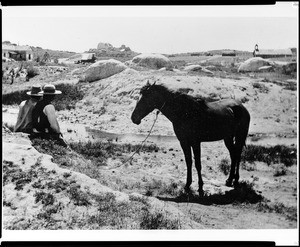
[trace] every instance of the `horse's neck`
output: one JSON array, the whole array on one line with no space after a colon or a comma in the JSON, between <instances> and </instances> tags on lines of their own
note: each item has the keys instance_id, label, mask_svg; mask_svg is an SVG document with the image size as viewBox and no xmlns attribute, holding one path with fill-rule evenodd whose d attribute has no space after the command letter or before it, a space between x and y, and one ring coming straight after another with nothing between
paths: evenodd
<instances>
[{"instance_id":1,"label":"horse's neck","mask_svg":"<svg viewBox=\"0 0 300 247\"><path fill-rule=\"evenodd\" d=\"M200 114L200 109L198 105L196 107L196 102L188 101L190 100L184 97L186 96L174 94L170 95L171 94L167 95L166 94L165 100L162 104L162 106L159 110L173 123L183 118L191 117L191 116L196 114L199 116L198 114Z\"/></svg>"}]
</instances>

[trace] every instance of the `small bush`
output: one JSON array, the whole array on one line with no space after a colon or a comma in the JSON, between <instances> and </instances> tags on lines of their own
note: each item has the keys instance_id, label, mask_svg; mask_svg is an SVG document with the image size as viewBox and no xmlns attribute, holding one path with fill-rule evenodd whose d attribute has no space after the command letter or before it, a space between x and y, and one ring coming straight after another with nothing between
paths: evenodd
<instances>
[{"instance_id":1,"label":"small bush","mask_svg":"<svg viewBox=\"0 0 300 247\"><path fill-rule=\"evenodd\" d=\"M229 160L227 159L222 159L219 165L219 169L225 174L223 175L227 175L229 174L231 165L229 164Z\"/></svg>"},{"instance_id":2,"label":"small bush","mask_svg":"<svg viewBox=\"0 0 300 247\"><path fill-rule=\"evenodd\" d=\"M33 67L34 66L31 66L26 68L27 72L27 79L30 79L36 76L37 75L39 75L39 71L38 69Z\"/></svg>"},{"instance_id":3,"label":"small bush","mask_svg":"<svg viewBox=\"0 0 300 247\"><path fill-rule=\"evenodd\" d=\"M69 84L68 84L63 83L55 85L56 89L62 91L62 95L58 96L56 96L53 102L54 105L56 110L58 111L66 109L68 110L76 108L75 107L76 103L82 99L83 99L84 94L79 85Z\"/></svg>"},{"instance_id":4,"label":"small bush","mask_svg":"<svg viewBox=\"0 0 300 247\"><path fill-rule=\"evenodd\" d=\"M258 82L254 82L252 85L254 89L255 88L259 89L259 92L263 93L267 93L269 92L269 88L263 84Z\"/></svg>"},{"instance_id":5,"label":"small bush","mask_svg":"<svg viewBox=\"0 0 300 247\"><path fill-rule=\"evenodd\" d=\"M286 175L287 171L287 169L283 164L279 164L275 166L275 170L273 174L275 177Z\"/></svg>"},{"instance_id":6,"label":"small bush","mask_svg":"<svg viewBox=\"0 0 300 247\"><path fill-rule=\"evenodd\" d=\"M68 191L71 200L74 201L74 205L81 206L86 206L92 204L89 202L89 198L87 193L85 193L79 189L77 185L72 185Z\"/></svg>"},{"instance_id":7,"label":"small bush","mask_svg":"<svg viewBox=\"0 0 300 247\"><path fill-rule=\"evenodd\" d=\"M254 163L250 163L242 162L241 164L241 168L248 171L255 171L256 169L256 165Z\"/></svg>"},{"instance_id":8,"label":"small bush","mask_svg":"<svg viewBox=\"0 0 300 247\"><path fill-rule=\"evenodd\" d=\"M52 194L44 192L45 191L39 191L34 194L35 199L35 203L38 203L40 200L44 206L53 205L53 204L55 200L54 196Z\"/></svg>"}]
</instances>

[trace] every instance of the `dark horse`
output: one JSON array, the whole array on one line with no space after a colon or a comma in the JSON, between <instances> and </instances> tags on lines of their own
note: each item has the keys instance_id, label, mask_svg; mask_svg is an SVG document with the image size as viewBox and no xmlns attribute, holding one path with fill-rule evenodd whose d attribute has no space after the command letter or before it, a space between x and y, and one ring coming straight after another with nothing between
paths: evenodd
<instances>
[{"instance_id":1,"label":"dark horse","mask_svg":"<svg viewBox=\"0 0 300 247\"><path fill-rule=\"evenodd\" d=\"M249 112L242 104L232 99L228 99L212 102L205 102L203 99L190 96L179 92L175 92L162 85L150 85L148 80L146 85L141 89L140 93L142 96L138 102L131 116L132 122L139 125L143 118L155 109L161 111L173 124L174 131L179 141L184 153L187 167L187 180L185 189L188 193L192 180L192 157L191 148L193 149L195 164L198 173L199 195L203 197L203 183L201 173L201 142L207 142L220 140L224 140L225 144L229 151L231 159L231 168L229 177L226 181L226 186L231 186L234 179L234 186L238 185L239 175L239 165L241 158L241 154L248 133L250 118Z\"/></svg>"}]
</instances>

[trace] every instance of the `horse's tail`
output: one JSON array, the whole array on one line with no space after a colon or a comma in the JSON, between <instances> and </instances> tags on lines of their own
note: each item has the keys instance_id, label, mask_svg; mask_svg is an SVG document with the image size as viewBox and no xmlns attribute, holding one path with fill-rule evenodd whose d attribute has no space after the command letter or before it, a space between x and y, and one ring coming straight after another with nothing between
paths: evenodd
<instances>
[{"instance_id":1,"label":"horse's tail","mask_svg":"<svg viewBox=\"0 0 300 247\"><path fill-rule=\"evenodd\" d=\"M248 135L249 128L250 122L250 115L247 109L241 104L239 105L237 105L232 108L233 112L238 124L237 127L235 137L235 143L241 147L246 146L246 139Z\"/></svg>"}]
</instances>

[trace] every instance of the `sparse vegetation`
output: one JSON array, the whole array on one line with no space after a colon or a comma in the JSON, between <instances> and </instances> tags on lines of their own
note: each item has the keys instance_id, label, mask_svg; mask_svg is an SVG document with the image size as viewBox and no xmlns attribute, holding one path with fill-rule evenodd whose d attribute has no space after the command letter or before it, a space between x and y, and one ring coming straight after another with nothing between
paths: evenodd
<instances>
[{"instance_id":1,"label":"sparse vegetation","mask_svg":"<svg viewBox=\"0 0 300 247\"><path fill-rule=\"evenodd\" d=\"M284 215L287 219L293 221L297 221L297 207L293 207L286 206L282 203L272 203L265 201L267 200L262 200L257 206L257 210L261 212L273 212Z\"/></svg>"},{"instance_id":2,"label":"sparse vegetation","mask_svg":"<svg viewBox=\"0 0 300 247\"><path fill-rule=\"evenodd\" d=\"M65 109L69 110L75 108L75 104L80 100L83 98L84 94L80 89L80 85L69 84L61 83L63 84L59 84L55 85L57 90L59 90L63 92L63 97L59 95L54 98L53 103L57 111L63 110ZM26 100L30 97L25 93L31 89L29 88L27 89L19 90L7 93L2 94L2 104L7 105L12 105L19 104L24 100Z\"/></svg>"},{"instance_id":3,"label":"sparse vegetation","mask_svg":"<svg viewBox=\"0 0 300 247\"><path fill-rule=\"evenodd\" d=\"M110 157L114 156L115 157L122 157L124 153L128 153L135 152L139 147L140 149L140 145L124 144L119 144L108 141L109 142L100 141L92 142L88 141L90 142L76 142L70 143L70 147L75 151L83 155L87 158L91 159L96 163L99 165L105 165L105 160ZM152 144L150 145L145 145L141 148L140 152L153 152L158 150L159 149L156 145Z\"/></svg>"},{"instance_id":4,"label":"sparse vegetation","mask_svg":"<svg viewBox=\"0 0 300 247\"><path fill-rule=\"evenodd\" d=\"M258 145L247 145L244 149L242 153L242 161L246 161L250 162L259 161L265 162L267 165L279 163L283 163L284 165L288 167L293 165L296 164L297 156L297 152L296 148L282 145L279 145L267 147Z\"/></svg>"},{"instance_id":5,"label":"sparse vegetation","mask_svg":"<svg viewBox=\"0 0 300 247\"><path fill-rule=\"evenodd\" d=\"M189 194L184 191L186 168L182 151L173 147L161 148L155 145L146 145L137 152L133 159L125 163L132 153L139 149L141 145L122 144L113 138L108 141L82 142L70 142L71 151L59 145L55 141L38 139L33 140L33 146L40 152L54 156L52 161L67 170L62 173L55 169L51 170L37 162L27 170L22 167L27 161L26 157L19 162L3 161L3 182L5 193L3 200L6 216L14 210L4 224L5 229L84 229L185 229L187 218L192 229L196 221L207 228L226 228L226 218L232 220L232 227L240 227L263 228L266 217L275 227L294 228L297 221L297 209L294 205L297 194L297 187L294 181L297 158L297 146L268 146L248 145L243 152L241 165L240 184L232 188L225 187L225 179L220 179L221 172L228 176L230 169L230 159L223 159L216 164L214 160L220 160L222 151L215 150L208 144L202 151L207 154L207 161L203 156L204 197L199 197L197 190L196 170L193 165L193 181ZM87 113L76 111L60 112L61 120L75 123L83 119L82 123L105 130L113 127L108 131L114 132L115 128L124 118L124 114L119 114L117 106L132 108L134 102L138 97L135 89L125 90L126 83L130 81L139 84L143 76L150 78L150 72L145 68L139 68L139 77L134 77L133 71L97 82L97 90L93 91L92 84L73 84L77 78L69 73L74 69L88 65L66 65L59 71L48 66L58 65L41 59L46 51L36 47L40 60L28 63L27 67L33 78L27 83L20 78L12 85L7 82L3 84L4 91L2 99L3 104L14 105L28 98L26 93L34 83L55 83L57 89L62 91L63 95L57 96L54 103L57 110L72 110L78 101L82 100L77 106ZM183 69L189 62L203 66L212 71L217 79L215 85L213 79L202 73L195 73L190 78L192 83L201 84L201 93L196 90L188 92L197 94L206 99L210 96L216 100L228 96L235 97L253 108L254 99L258 106L262 97L270 98L270 112L264 115L258 111L253 114L253 122L258 117L270 126L273 120L280 131L288 121L290 131L296 122L294 114L297 110L294 99L297 86L295 74L287 75L278 70L270 72L237 73L238 63L252 56L252 52L243 57L190 56L182 57L175 55L170 56L175 69ZM184 85L186 75L182 75L174 71L160 71L154 78L175 80ZM82 177L76 181L77 172L97 180L101 185L96 188L81 184ZM280 91L280 107L274 111L272 107L274 95ZM75 128L68 128L65 136L72 134L72 138L77 135ZM261 135L253 136L251 140L265 142ZM14 126L5 124L5 136L9 134L7 129L12 130ZM119 94L109 90L115 86L121 89ZM102 185L116 191L112 193L101 189ZM242 222L239 217L231 217L237 213L245 217ZM160 126L156 130L159 134L166 129ZM180 221L181 213L185 215L184 224ZM143 134L146 130L140 125L138 130ZM9 195L10 190L17 195L13 198ZM59 56L50 56L57 63ZM269 195L278 189L278 196ZM28 203L29 214L23 203ZM142 124L150 124L147 118ZM254 178L252 182L241 180ZM287 122L282 119L289 114ZM99 59L107 59L112 58L103 56ZM205 88L207 79L210 87ZM113 93L107 96L103 91ZM126 61L126 56L118 59ZM173 215L168 206L175 211ZM240 80L235 85L233 80ZM258 162L265 162L268 167ZM207 216L208 209L211 215ZM181 212L177 214L176 208ZM125 76L130 73L130 78ZM222 223L214 225L218 221ZM65 82L70 80L71 84Z\"/></svg>"},{"instance_id":6,"label":"sparse vegetation","mask_svg":"<svg viewBox=\"0 0 300 247\"><path fill-rule=\"evenodd\" d=\"M151 212L148 210L144 210L143 214L142 215L142 219L140 225L141 229L147 230L150 229L180 229L180 223L179 219L171 220L173 219L168 219L167 215L162 212Z\"/></svg>"},{"instance_id":7,"label":"sparse vegetation","mask_svg":"<svg viewBox=\"0 0 300 247\"><path fill-rule=\"evenodd\" d=\"M269 92L269 88L265 85L261 83L257 82L253 82L255 83L252 83L253 88L255 88L259 90L259 92L263 93L267 93Z\"/></svg>"}]
</instances>

